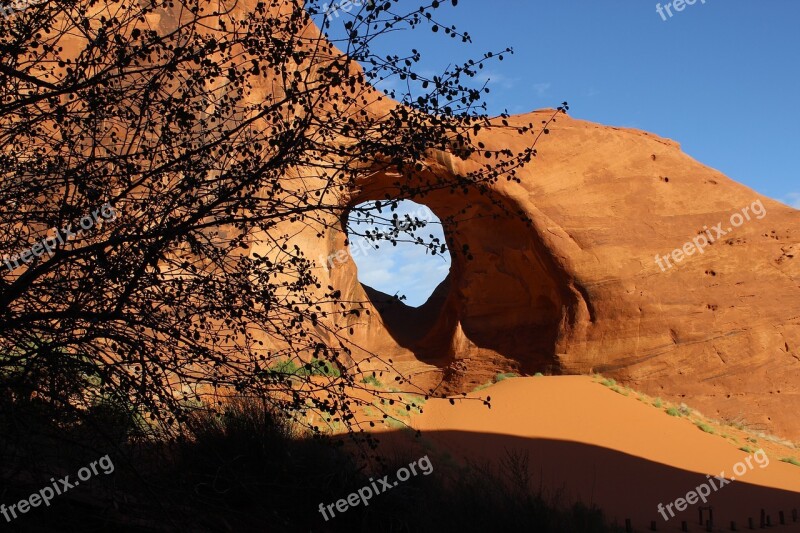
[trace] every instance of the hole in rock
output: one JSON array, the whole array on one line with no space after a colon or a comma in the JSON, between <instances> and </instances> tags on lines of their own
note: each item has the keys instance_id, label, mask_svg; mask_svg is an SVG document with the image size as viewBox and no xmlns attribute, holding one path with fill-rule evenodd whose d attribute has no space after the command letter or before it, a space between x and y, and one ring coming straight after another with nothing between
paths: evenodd
<instances>
[{"instance_id":1,"label":"hole in rock","mask_svg":"<svg viewBox=\"0 0 800 533\"><path fill-rule=\"evenodd\" d=\"M417 359L444 368L460 358L468 358L487 373L513 367L525 373L560 370L555 348L561 332L581 327L593 315L587 293L567 273L534 224L521 214L525 211L511 198L500 195L493 197L476 193L462 195L447 189L432 190L424 196L425 206L402 200L403 211L392 211L386 199L386 183L376 179L374 184L359 191L346 216L347 232L364 295L374 306L388 335L401 347L412 352ZM375 230L384 232L397 224L413 222L414 218L404 214L435 212L434 222L413 230L429 245L433 244L432 233L445 248L444 257L450 261L449 267L438 254L425 254L425 244L410 244L421 261L397 259L386 253L397 248L386 238L376 239ZM359 241L366 236L368 243L379 244L379 249L361 254ZM387 349L377 330L372 335L383 354ZM393 298L395 292L409 297L405 302ZM380 202L382 213L376 213L376 202ZM371 215L383 224L370 223Z\"/></svg>"},{"instance_id":2,"label":"hole in rock","mask_svg":"<svg viewBox=\"0 0 800 533\"><path fill-rule=\"evenodd\" d=\"M350 254L358 270L358 278L367 291L383 300L392 297L413 308L422 307L447 277L450 270L451 258L447 250L441 220L426 206L407 199L393 202L364 202L355 206L350 210L347 223Z\"/></svg>"}]
</instances>

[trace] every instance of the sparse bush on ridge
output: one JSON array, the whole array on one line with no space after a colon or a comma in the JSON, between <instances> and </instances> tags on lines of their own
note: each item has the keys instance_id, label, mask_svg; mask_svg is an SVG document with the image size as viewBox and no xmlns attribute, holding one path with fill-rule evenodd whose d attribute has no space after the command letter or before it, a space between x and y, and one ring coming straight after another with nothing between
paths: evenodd
<instances>
[{"instance_id":1,"label":"sparse bush on ridge","mask_svg":"<svg viewBox=\"0 0 800 533\"><path fill-rule=\"evenodd\" d=\"M645 394L634 391L628 387L621 389L613 378L605 378L600 374L595 373L593 377L595 382L607 387L620 394L627 396L632 392L636 394L638 400L651 403L655 408L662 409L670 416L687 418L703 431L712 434L719 434L715 426L728 426L771 442L794 449L798 448L797 443L771 435L756 431L748 426L747 422L740 416L718 420L707 417L698 411L683 403L676 405L666 402L659 397L653 398ZM731 441L738 446L738 439L734 436L728 434L723 431L720 436ZM757 437L747 437L747 441L754 444L758 442Z\"/></svg>"},{"instance_id":2,"label":"sparse bush on ridge","mask_svg":"<svg viewBox=\"0 0 800 533\"><path fill-rule=\"evenodd\" d=\"M701 430L706 433L713 434L717 433L716 432L712 427L707 424L700 422L696 422L695 425Z\"/></svg>"},{"instance_id":3,"label":"sparse bush on ridge","mask_svg":"<svg viewBox=\"0 0 800 533\"><path fill-rule=\"evenodd\" d=\"M491 380L477 386L470 392L478 392L487 388L506 379L520 377L520 375L514 372L507 372L505 373L497 373ZM543 375L540 373L536 373L540 376Z\"/></svg>"},{"instance_id":4,"label":"sparse bush on ridge","mask_svg":"<svg viewBox=\"0 0 800 533\"><path fill-rule=\"evenodd\" d=\"M662 398L658 397L653 401L653 406L657 408L661 408L663 404Z\"/></svg>"},{"instance_id":5,"label":"sparse bush on ridge","mask_svg":"<svg viewBox=\"0 0 800 533\"><path fill-rule=\"evenodd\" d=\"M665 410L665 411L669 416L678 417L682 416L681 412L676 408L674 407L670 407Z\"/></svg>"}]
</instances>

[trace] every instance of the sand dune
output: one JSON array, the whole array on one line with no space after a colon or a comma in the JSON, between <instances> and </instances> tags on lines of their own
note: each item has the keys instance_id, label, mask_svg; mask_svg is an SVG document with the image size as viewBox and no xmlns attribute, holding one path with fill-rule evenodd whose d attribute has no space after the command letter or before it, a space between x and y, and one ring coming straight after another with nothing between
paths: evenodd
<instances>
[{"instance_id":1,"label":"sand dune","mask_svg":"<svg viewBox=\"0 0 800 533\"><path fill-rule=\"evenodd\" d=\"M651 519L658 521L658 531L680 531L680 520L687 520L694 530L698 530L699 505L691 505L665 523L656 506L670 504L707 481L707 475L717 476L722 472L737 479L713 492L707 501L713 508L717 527L736 521L740 529L746 529L747 519L753 517L758 525L760 510L765 509L775 524L782 509L785 513L787 524L783 530L800 532L800 522L792 523L791 509L800 508L800 467L778 461L780 456L767 453L770 461L763 467L753 459L740 478L732 471L735 465L751 455L719 436L704 433L688 420L666 415L663 410L617 393L599 384L592 377L563 376L509 379L467 397L491 397L491 409L478 401L456 400L456 406L442 399L428 401L422 414L413 418L413 425L438 447L460 458L496 460L508 450L523 450L529 453L532 471L546 490L562 491L565 497L596 504L621 525L630 517L638 530L649 529Z\"/></svg>"}]
</instances>

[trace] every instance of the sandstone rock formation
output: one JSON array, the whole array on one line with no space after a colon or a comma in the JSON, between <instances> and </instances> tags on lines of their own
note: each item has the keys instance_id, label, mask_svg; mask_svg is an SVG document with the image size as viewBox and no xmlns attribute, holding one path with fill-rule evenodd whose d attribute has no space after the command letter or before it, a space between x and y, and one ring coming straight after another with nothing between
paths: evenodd
<instances>
[{"instance_id":1,"label":"sandstone rock formation","mask_svg":"<svg viewBox=\"0 0 800 533\"><path fill-rule=\"evenodd\" d=\"M428 206L444 223L450 250L459 251L468 245L472 259L454 252L450 274L423 306L413 309L359 283L354 261L316 266L318 279L341 290L345 301L362 302L373 312L339 319L337 326L354 330L355 360L369 359L372 353L391 360L418 384L452 392L468 391L500 371L541 372L576 374L601 373L650 394L684 402L707 414L800 440L800 262L800 212L769 199L687 156L676 142L643 131L606 126L561 116L537 145L539 158L516 174L520 182L499 180L488 195L437 190L414 200ZM447 177L478 171L484 162L479 153L466 160L446 151L431 152L423 175L412 177L376 172L338 199L343 210L366 201L402 196L397 183L434 176ZM347 248L344 219L327 221L335 229L318 238L319 228L299 229L295 240L309 258L327 257ZM497 121L474 138L489 150L522 151L530 140ZM551 109L508 118L509 126L539 125L553 114ZM378 98L370 91L369 113L381 115L398 103ZM307 34L315 39L318 29L310 28ZM263 249L255 242L252 251Z\"/></svg>"},{"instance_id":2,"label":"sandstone rock formation","mask_svg":"<svg viewBox=\"0 0 800 533\"><path fill-rule=\"evenodd\" d=\"M766 198L690 158L675 142L638 130L608 127L562 116L539 145L539 159L520 173L521 183L498 181L493 192L509 209L511 215L483 197L437 192L417 200L431 208L441 220L459 219L457 235L449 237L449 249L458 250L468 243L473 261L455 253L450 274L424 306L412 309L358 283L353 261L334 268L330 279L354 300L368 300L379 312L358 319L357 342L369 351L401 361L412 374L428 370L427 384L443 377L449 391L469 390L499 371L517 369L523 372L602 373L649 393L685 402L708 415L734 420L800 439L800 282L800 212ZM383 198L398 176L378 175L347 198L347 205ZM431 173L464 174L480 165L479 157L465 161L445 152L431 157ZM519 150L524 139L503 129L488 128L478 138L489 148ZM511 118L511 125L539 124L553 113L549 110ZM344 246L344 233L328 240L326 250L310 252L310 256L327 255ZM671 253L696 239L700 247L677 263ZM518 211L530 218L530 225L513 213Z\"/></svg>"},{"instance_id":3,"label":"sandstone rock formation","mask_svg":"<svg viewBox=\"0 0 800 533\"><path fill-rule=\"evenodd\" d=\"M430 207L444 223L450 250L469 249L472 260L454 252L451 273L425 305L414 310L360 284L354 262L316 267L315 274L324 282L341 290L346 301L364 301L372 313L339 317L339 327L353 327L354 359L368 359L372 353L394 360L400 370L425 387L443 383L446 391L467 391L501 371L569 373L603 373L650 394L685 402L709 415L743 421L800 440L800 212L763 197L684 154L677 143L642 131L604 126L561 116L537 145L539 158L516 174L520 181L497 181L489 195L440 189L415 200ZM365 201L400 195L396 183L409 177L378 172L337 197L343 210ZM298 229L295 241L309 258L326 257L346 247L343 220L330 219L333 229L319 239L320 228ZM479 153L465 160L447 151L431 152L424 174L445 177L478 171L484 163ZM474 138L489 150L522 151L530 140L497 121ZM664 270L656 261L713 230L720 222L726 235ZM552 109L508 118L511 126L539 125L553 114ZM369 90L368 112L378 115L397 105ZM179 15L168 12L147 22L165 33L176 24ZM730 217L746 208L750 219L733 229ZM274 98L267 78L262 92L254 92L249 98ZM249 251L263 253L268 247L256 241ZM754 201L765 208L763 219L756 216ZM315 39L319 31L309 28L309 40Z\"/></svg>"}]
</instances>

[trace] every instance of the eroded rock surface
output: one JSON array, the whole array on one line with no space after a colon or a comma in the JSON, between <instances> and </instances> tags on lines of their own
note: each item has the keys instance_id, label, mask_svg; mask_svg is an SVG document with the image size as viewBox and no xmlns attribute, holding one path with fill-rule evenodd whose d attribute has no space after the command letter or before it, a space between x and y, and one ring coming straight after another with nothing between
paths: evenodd
<instances>
[{"instance_id":1,"label":"eroded rock surface","mask_svg":"<svg viewBox=\"0 0 800 533\"><path fill-rule=\"evenodd\" d=\"M370 300L381 312L359 318L358 342L368 350L396 360L431 384L443 377L446 390L470 390L500 371L575 373L602 373L646 392L684 402L708 415L737 421L793 438L800 437L800 237L800 212L770 200L684 154L677 143L642 131L609 127L562 116L540 143L537 161L520 172L521 183L499 181L493 188L493 202L482 196L438 191L420 199L443 221L456 216L458 229L448 244L453 251L468 243L473 261L454 253L451 274L424 306L414 309L388 301L388 297L359 284L353 262L335 266L329 277L355 300ZM468 161L440 152L429 163L433 173L465 174L482 164L477 156ZM350 205L384 197L398 176L377 176L347 199ZM521 150L526 139L500 128L483 130L478 138L489 148ZM511 124L539 124L553 113L549 110L511 118ZM327 249L310 255L331 254L344 245L344 234L328 240Z\"/></svg>"},{"instance_id":2,"label":"eroded rock surface","mask_svg":"<svg viewBox=\"0 0 800 533\"><path fill-rule=\"evenodd\" d=\"M345 301L365 301L373 313L338 317L342 328L354 327L355 359L363 360L373 353L392 360L424 387L439 384L448 391L468 391L502 370L584 374L600 372L653 395L683 401L710 416L733 419L800 440L800 212L768 199L688 157L675 142L640 131L604 126L562 116L538 145L539 158L518 173L519 182L500 180L487 195L438 190L415 200L430 207L442 221L453 221L447 229L450 249L458 252L467 245L473 260L454 252L451 273L424 307L412 310L360 284L352 260L330 267L318 263L315 273L321 281L341 289ZM318 237L319 229L288 223L281 231L297 235L295 241L310 258L327 257L346 247L340 220L328 220L336 229ZM343 208L391 195L401 177L380 172L337 199ZM431 153L424 173L443 177L468 174L485 164L480 153L465 161L448 152ZM488 149L522 151L532 140L501 126L482 129L475 140ZM664 270L655 262L709 231L721 222L726 235ZM511 125L539 125L554 113L549 110L509 118ZM378 115L397 105L367 90L368 112ZM149 22L165 32L176 23L177 15L168 13ZM750 219L733 229L730 216L747 208ZM271 79L250 97L271 99ZM249 252L270 253L265 242L254 242ZM315 28L308 28L309 43L319 35Z\"/></svg>"}]
</instances>

